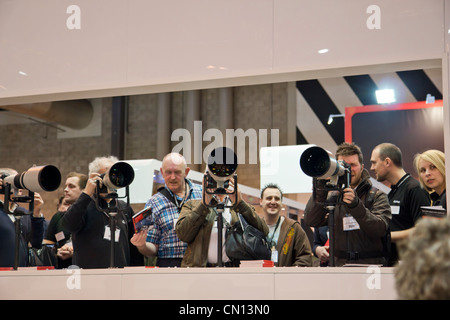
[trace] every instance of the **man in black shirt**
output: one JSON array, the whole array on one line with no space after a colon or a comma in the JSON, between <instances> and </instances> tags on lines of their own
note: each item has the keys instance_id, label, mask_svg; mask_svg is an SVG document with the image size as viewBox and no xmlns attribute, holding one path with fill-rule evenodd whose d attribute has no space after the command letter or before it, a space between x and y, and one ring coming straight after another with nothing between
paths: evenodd
<instances>
[{"instance_id":1,"label":"man in black shirt","mask_svg":"<svg viewBox=\"0 0 450 320\"><path fill-rule=\"evenodd\" d=\"M407 238L412 229L421 216L421 206L429 206L429 197L421 187L419 182L413 178L410 174L405 172L402 165L402 154L400 149L396 146L390 143L384 143L375 147L372 152L371 159L371 170L375 172L376 178L379 182L386 181L391 184L391 190L388 195L389 202L391 206L392 219L390 224L392 247L391 257L389 265L392 266L398 261L398 256L396 242L401 240Z\"/></svg>"},{"instance_id":2,"label":"man in black shirt","mask_svg":"<svg viewBox=\"0 0 450 320\"><path fill-rule=\"evenodd\" d=\"M98 180L102 184L101 174L105 173L114 163L119 160L115 157L99 157L89 164L89 178L87 182L86 187L77 200L68 210L65 214L62 220L62 225L64 229L72 234L73 250L73 264L81 268L106 268L110 267L110 250L111 246L110 241L115 241L114 252L114 267L123 267L131 265L134 257L140 260L139 263L143 266L143 256L137 252L130 252L130 248L129 244L130 234L133 234L131 219L133 215L133 210L122 201L117 201L118 212L115 218L116 228L114 235L111 235L109 224L110 218L107 213L98 210L94 200ZM100 196L99 203L102 208L109 206L104 199Z\"/></svg>"}]
</instances>

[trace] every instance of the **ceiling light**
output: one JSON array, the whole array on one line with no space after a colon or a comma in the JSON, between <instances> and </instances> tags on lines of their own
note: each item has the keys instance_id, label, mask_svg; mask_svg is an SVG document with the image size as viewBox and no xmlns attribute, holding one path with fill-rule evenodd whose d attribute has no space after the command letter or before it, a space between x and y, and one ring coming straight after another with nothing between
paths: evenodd
<instances>
[{"instance_id":1,"label":"ceiling light","mask_svg":"<svg viewBox=\"0 0 450 320\"><path fill-rule=\"evenodd\" d=\"M318 50L318 53L321 54L327 53L329 50L325 48L323 49Z\"/></svg>"},{"instance_id":2,"label":"ceiling light","mask_svg":"<svg viewBox=\"0 0 450 320\"><path fill-rule=\"evenodd\" d=\"M378 105L379 104L385 104L395 102L395 93L393 89L383 89L381 90L376 90L375 92Z\"/></svg>"}]
</instances>

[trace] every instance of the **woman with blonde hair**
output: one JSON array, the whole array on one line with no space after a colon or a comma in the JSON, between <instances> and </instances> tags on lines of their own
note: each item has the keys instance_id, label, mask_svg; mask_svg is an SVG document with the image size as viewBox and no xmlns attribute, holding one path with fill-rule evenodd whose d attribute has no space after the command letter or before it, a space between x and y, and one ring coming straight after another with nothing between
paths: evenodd
<instances>
[{"instance_id":1,"label":"woman with blonde hair","mask_svg":"<svg viewBox=\"0 0 450 320\"><path fill-rule=\"evenodd\" d=\"M419 176L419 180L422 187L429 192L431 200L431 205L446 208L446 190L445 167L445 154L438 150L431 149L415 156L414 161L414 165Z\"/></svg>"}]
</instances>

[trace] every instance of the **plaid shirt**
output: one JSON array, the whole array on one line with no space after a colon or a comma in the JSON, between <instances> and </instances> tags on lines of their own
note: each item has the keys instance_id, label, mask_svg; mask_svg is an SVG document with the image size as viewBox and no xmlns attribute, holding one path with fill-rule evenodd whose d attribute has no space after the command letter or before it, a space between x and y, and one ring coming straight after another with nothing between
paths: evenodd
<instances>
[{"instance_id":1,"label":"plaid shirt","mask_svg":"<svg viewBox=\"0 0 450 320\"><path fill-rule=\"evenodd\" d=\"M175 230L175 224L179 217L179 211L176 205L169 200L165 196L158 192L151 197L146 203L145 208L152 207L152 216L153 222L148 232L146 241L151 242L159 246L158 253L158 258L183 258L187 245L186 243L179 240ZM201 186L194 184L187 179L184 180L189 184L190 191L186 200L197 199L202 199L202 190ZM183 199L173 193L166 187L176 198L180 205Z\"/></svg>"}]
</instances>

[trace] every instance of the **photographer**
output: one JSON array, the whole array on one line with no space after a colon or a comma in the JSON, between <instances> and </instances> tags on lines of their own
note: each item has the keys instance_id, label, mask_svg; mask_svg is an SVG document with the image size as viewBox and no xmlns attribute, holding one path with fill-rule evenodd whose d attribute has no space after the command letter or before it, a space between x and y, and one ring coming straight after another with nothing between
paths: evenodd
<instances>
[{"instance_id":1,"label":"photographer","mask_svg":"<svg viewBox=\"0 0 450 320\"><path fill-rule=\"evenodd\" d=\"M336 159L345 161L350 167L351 173L350 186L338 191L329 191L326 187L326 180L314 179L313 186L313 195L309 200L306 207L304 217L306 224L317 228L328 224L328 219L325 203L329 192L340 193L334 210L335 254L335 265L340 266L347 264L379 264L386 265L387 261L385 245L391 215L389 203L386 194L371 185L369 173L363 167L363 158L360 148L354 144L344 143L338 146L336 153Z\"/></svg>"},{"instance_id":2,"label":"photographer","mask_svg":"<svg viewBox=\"0 0 450 320\"><path fill-rule=\"evenodd\" d=\"M143 265L143 256L136 252L130 256L130 248L129 243L130 235L133 231L132 222L133 210L122 201L105 198L103 194L99 191L98 198L98 202L102 208L109 207L116 204L118 213L115 218L116 224L115 237L111 234L109 225L110 221L110 217L104 212L98 210L95 203L97 183L98 182L102 188L103 182L101 175L107 172L109 168L119 161L116 157L99 157L89 164L89 178L87 182L86 187L78 198L70 207L62 218L62 226L65 231L72 233L73 250L73 264L83 268L106 268L110 267L110 250L111 246L110 241L115 241L114 264L117 268L132 265ZM133 256L137 261L133 264Z\"/></svg>"},{"instance_id":3,"label":"photographer","mask_svg":"<svg viewBox=\"0 0 450 320\"><path fill-rule=\"evenodd\" d=\"M181 210L180 217L176 225L176 231L179 239L188 243L188 244L181 266L184 267L213 267L217 265L218 233L217 222L216 218L217 214L216 208L209 208L204 204L202 200L191 200L186 203ZM226 256L225 249L225 241L226 223L232 225L238 221L238 213L242 214L249 224L260 230L266 235L268 234L268 228L264 221L257 215L253 207L240 198L239 190L236 190L236 196L230 196L230 201L235 205L230 209L226 208L223 212L223 245L222 260L225 266L237 266L236 262L232 261ZM205 203L228 201L224 195L213 195L205 193ZM229 179L229 188L231 191L234 187L233 177Z\"/></svg>"},{"instance_id":4,"label":"photographer","mask_svg":"<svg viewBox=\"0 0 450 320\"><path fill-rule=\"evenodd\" d=\"M34 207L34 211L32 215L25 215L19 220L21 232L19 239L20 244L19 255L19 267L26 267L29 265L28 260L28 250L29 244L34 248L40 248L44 234L45 221L40 211L43 204L43 200L39 194L35 192ZM15 251L15 225L16 217L8 212L13 211L18 205L10 201L10 208L4 208L4 200L5 196L10 196L2 193L0 196L0 267L14 267ZM8 168L0 169L0 176L7 175L18 175L17 171ZM3 189L3 179L0 178L0 189Z\"/></svg>"}]
</instances>

